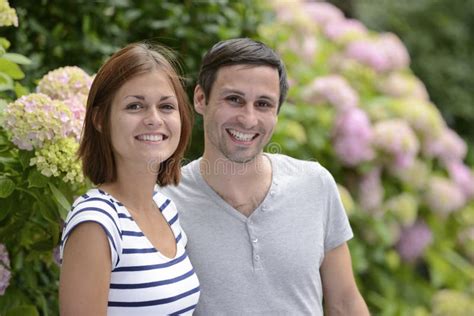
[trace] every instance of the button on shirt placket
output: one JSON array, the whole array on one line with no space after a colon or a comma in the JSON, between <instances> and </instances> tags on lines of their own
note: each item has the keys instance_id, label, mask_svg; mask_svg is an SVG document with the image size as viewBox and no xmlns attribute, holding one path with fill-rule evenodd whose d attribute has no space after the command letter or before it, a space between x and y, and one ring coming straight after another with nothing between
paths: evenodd
<instances>
[{"instance_id":1,"label":"button on shirt placket","mask_svg":"<svg viewBox=\"0 0 474 316\"><path fill-rule=\"evenodd\" d=\"M255 231L254 225L251 219L249 219L247 223L247 227L248 231L250 244L252 252L252 258L253 262L254 270L259 270L263 269L262 262L260 255L259 246L259 240Z\"/></svg>"},{"instance_id":2,"label":"button on shirt placket","mask_svg":"<svg viewBox=\"0 0 474 316\"><path fill-rule=\"evenodd\" d=\"M250 244L252 248L252 258L253 262L254 270L263 270L262 259L260 253L260 246L261 242L258 237L258 234L256 230L256 227L252 219L253 218L249 218L247 222L247 227L249 238ZM261 212L265 213L269 212L270 209L267 203L262 204L260 208ZM273 198L276 194L276 190L271 188L270 193L270 197ZM274 182L275 186L278 184ZM259 214L254 214L257 215Z\"/></svg>"}]
</instances>

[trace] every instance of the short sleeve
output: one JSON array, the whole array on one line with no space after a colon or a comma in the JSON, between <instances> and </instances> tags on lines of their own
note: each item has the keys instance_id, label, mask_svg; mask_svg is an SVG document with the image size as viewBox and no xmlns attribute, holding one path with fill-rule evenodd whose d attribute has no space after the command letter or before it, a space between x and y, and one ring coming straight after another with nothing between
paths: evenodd
<instances>
[{"instance_id":1,"label":"short sleeve","mask_svg":"<svg viewBox=\"0 0 474 316\"><path fill-rule=\"evenodd\" d=\"M326 188L327 198L327 210L325 236L324 244L325 252L327 252L339 246L353 237L353 233L345 210L341 200L339 192L335 181L332 175L325 168L322 175L324 186Z\"/></svg>"},{"instance_id":2,"label":"short sleeve","mask_svg":"<svg viewBox=\"0 0 474 316\"><path fill-rule=\"evenodd\" d=\"M179 218L179 210L176 210L176 212L178 217L177 218L176 223L177 229L178 229L180 233L178 234L181 236L179 241L183 246L185 248L187 244L188 238L187 240L187 236L180 223ZM176 205L172 202L171 203L175 209L176 209Z\"/></svg>"},{"instance_id":3,"label":"short sleeve","mask_svg":"<svg viewBox=\"0 0 474 316\"><path fill-rule=\"evenodd\" d=\"M175 203L169 198L161 193L156 191L154 195L154 199L155 201L162 211L163 215L171 227L174 233L177 237L177 243L181 243L185 249L187 242L187 237L180 224L179 217L179 211L178 211Z\"/></svg>"},{"instance_id":4,"label":"short sleeve","mask_svg":"<svg viewBox=\"0 0 474 316\"><path fill-rule=\"evenodd\" d=\"M64 248L69 236L78 225L87 222L94 222L100 225L107 236L111 255L112 269L118 265L122 251L122 245L121 230L119 226L119 221L118 214L113 203L105 198L97 197L89 197L85 199L83 198L78 199L74 204L73 208L68 215L63 231L60 247L60 260L62 263Z\"/></svg>"}]
</instances>

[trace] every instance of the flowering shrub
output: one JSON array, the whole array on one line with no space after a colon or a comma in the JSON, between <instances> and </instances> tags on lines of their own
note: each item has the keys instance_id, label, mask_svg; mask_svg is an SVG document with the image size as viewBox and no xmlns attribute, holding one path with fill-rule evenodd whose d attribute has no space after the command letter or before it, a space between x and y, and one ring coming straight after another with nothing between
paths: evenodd
<instances>
[{"instance_id":1,"label":"flowering shrub","mask_svg":"<svg viewBox=\"0 0 474 316\"><path fill-rule=\"evenodd\" d=\"M61 224L67 213L74 196L82 193L86 186L79 161L75 156L85 111L85 103L92 78L78 67L66 67L50 72L41 79L35 93L30 93L16 81L25 77L18 64L28 64L29 60L23 56L6 52L9 45L8 40L1 38L0 42L3 46L0 52L0 119L0 207L0 315L58 315L57 290L59 268L54 255L60 239ZM0 0L0 25L17 25L13 9L9 8L8 3Z\"/></svg>"},{"instance_id":2,"label":"flowering shrub","mask_svg":"<svg viewBox=\"0 0 474 316\"><path fill-rule=\"evenodd\" d=\"M358 21L345 18L341 11L327 2L272 1L271 7L275 14L275 22L261 27L260 36L279 51L286 63L291 85L287 104L281 110L278 126L271 145L274 152L277 146L285 153L304 159L316 160L328 168L336 178L356 236L349 244L352 253L354 268L359 286L374 315L466 315L474 311L474 262L473 258L474 230L474 172L464 161L467 150L465 142L447 126L435 105L431 103L424 85L409 69L410 55L396 34L372 32Z\"/></svg>"}]
</instances>

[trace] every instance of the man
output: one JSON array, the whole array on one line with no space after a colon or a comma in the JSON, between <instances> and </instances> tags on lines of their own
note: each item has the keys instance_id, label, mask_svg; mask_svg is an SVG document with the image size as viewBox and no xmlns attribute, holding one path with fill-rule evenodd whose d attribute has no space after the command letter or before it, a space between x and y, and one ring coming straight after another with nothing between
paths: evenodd
<instances>
[{"instance_id":1,"label":"man","mask_svg":"<svg viewBox=\"0 0 474 316\"><path fill-rule=\"evenodd\" d=\"M324 294L324 311L330 315L368 315L368 310L356 286L352 271L350 254L346 243L353 235L338 194L335 182L327 170L317 163L297 160L287 156L263 153L263 149L270 139L276 125L279 109L285 99L288 87L284 66L280 58L270 48L259 42L244 38L224 41L215 45L204 57L194 95L194 109L203 116L205 144L203 157L183 167L180 186L163 188L163 192L175 202L180 213L180 220L188 239L187 249L201 284L201 298L196 311L196 315L322 315Z\"/></svg>"}]
</instances>

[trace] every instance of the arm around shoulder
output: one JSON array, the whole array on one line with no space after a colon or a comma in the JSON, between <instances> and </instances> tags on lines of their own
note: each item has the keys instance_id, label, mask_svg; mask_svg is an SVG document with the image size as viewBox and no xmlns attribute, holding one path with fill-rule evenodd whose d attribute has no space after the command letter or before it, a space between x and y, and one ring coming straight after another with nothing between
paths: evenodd
<instances>
[{"instance_id":1,"label":"arm around shoulder","mask_svg":"<svg viewBox=\"0 0 474 316\"><path fill-rule=\"evenodd\" d=\"M100 225L94 222L84 222L77 226L70 235L64 247L63 259L61 269L59 290L60 312L61 316L76 315L84 315L105 316L107 313L107 307L111 268L110 250L106 234Z\"/></svg>"},{"instance_id":2,"label":"arm around shoulder","mask_svg":"<svg viewBox=\"0 0 474 316\"><path fill-rule=\"evenodd\" d=\"M348 315L363 316L370 315L367 306L358 289L353 275L350 252L346 242L327 252L323 261L321 268L321 275L323 287L324 308L327 315Z\"/></svg>"}]
</instances>

